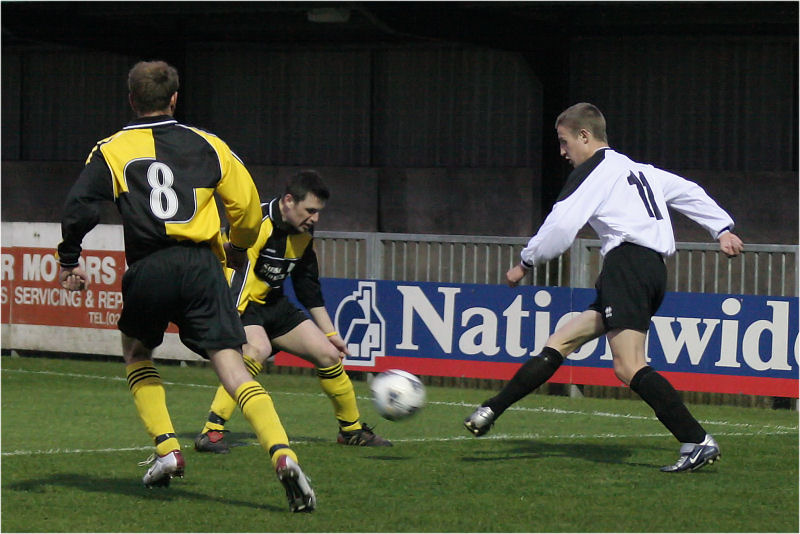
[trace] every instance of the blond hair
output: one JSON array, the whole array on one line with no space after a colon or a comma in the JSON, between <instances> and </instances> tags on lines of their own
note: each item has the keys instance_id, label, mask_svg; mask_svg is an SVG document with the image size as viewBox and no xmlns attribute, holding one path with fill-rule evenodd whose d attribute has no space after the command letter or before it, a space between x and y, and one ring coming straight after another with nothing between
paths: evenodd
<instances>
[{"instance_id":1,"label":"blond hair","mask_svg":"<svg viewBox=\"0 0 800 534\"><path fill-rule=\"evenodd\" d=\"M562 125L569 129L575 136L582 128L588 131L598 140L607 143L606 124L605 118L599 109L592 104L583 102L573 105L568 108L561 113L556 120L555 127L557 128Z\"/></svg>"}]
</instances>

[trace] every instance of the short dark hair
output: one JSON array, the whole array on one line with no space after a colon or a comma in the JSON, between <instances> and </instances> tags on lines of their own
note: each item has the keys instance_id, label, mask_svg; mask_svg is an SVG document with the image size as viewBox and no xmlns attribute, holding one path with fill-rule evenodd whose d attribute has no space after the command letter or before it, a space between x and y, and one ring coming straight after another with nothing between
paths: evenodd
<instances>
[{"instance_id":1,"label":"short dark hair","mask_svg":"<svg viewBox=\"0 0 800 534\"><path fill-rule=\"evenodd\" d=\"M150 113L168 109L172 95L178 91L179 85L179 78L177 70L166 62L159 60L153 61L140 61L131 68L128 75L128 88L131 95L131 101L137 113Z\"/></svg>"},{"instance_id":2,"label":"short dark hair","mask_svg":"<svg viewBox=\"0 0 800 534\"><path fill-rule=\"evenodd\" d=\"M306 195L310 192L323 201L327 201L330 197L330 192L317 171L311 170L302 170L291 177L286 186L285 194L291 194L294 199L299 202L305 199Z\"/></svg>"},{"instance_id":3,"label":"short dark hair","mask_svg":"<svg viewBox=\"0 0 800 534\"><path fill-rule=\"evenodd\" d=\"M581 129L585 129L592 133L592 135L600 141L607 142L606 122L601 110L592 104L583 102L571 106L562 112L558 117L555 125L556 129L563 124L566 128L570 129L573 134L577 134Z\"/></svg>"}]
</instances>

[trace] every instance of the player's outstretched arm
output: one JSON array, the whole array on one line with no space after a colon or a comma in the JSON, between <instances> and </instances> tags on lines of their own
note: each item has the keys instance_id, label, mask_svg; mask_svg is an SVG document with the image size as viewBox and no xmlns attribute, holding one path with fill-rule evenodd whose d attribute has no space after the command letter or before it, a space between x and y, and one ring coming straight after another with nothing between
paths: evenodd
<instances>
[{"instance_id":1,"label":"player's outstretched arm","mask_svg":"<svg viewBox=\"0 0 800 534\"><path fill-rule=\"evenodd\" d=\"M742 240L735 234L729 231L728 231L721 234L718 239L720 246L720 250L729 257L734 257L740 254L744 248Z\"/></svg>"}]
</instances>

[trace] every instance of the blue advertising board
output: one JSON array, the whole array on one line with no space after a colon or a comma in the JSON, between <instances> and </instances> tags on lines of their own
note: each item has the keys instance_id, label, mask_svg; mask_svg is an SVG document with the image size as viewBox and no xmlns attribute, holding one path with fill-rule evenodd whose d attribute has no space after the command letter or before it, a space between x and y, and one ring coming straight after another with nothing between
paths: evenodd
<instances>
[{"instance_id":1,"label":"blue advertising board","mask_svg":"<svg viewBox=\"0 0 800 534\"><path fill-rule=\"evenodd\" d=\"M321 280L327 308L350 353L344 363L348 368L372 371L400 368L423 375L508 379L524 361L540 352L551 332L584 309L596 298L594 289L523 286L514 288L498 285L461 284L339 279L330 278ZM648 363L668 377L677 389L700 391L798 397L798 298L695 293L668 293L651 323L647 341ZM622 385L613 374L611 354L603 336L572 352L551 381L577 384ZM284 354L276 360L278 364L298 364L300 360Z\"/></svg>"}]
</instances>

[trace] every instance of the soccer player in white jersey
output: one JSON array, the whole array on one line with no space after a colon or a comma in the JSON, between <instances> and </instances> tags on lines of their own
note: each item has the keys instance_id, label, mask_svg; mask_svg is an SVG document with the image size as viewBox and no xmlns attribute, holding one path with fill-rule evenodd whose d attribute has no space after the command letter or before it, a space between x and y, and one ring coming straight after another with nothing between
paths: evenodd
<instances>
[{"instance_id":1,"label":"soccer player in white jersey","mask_svg":"<svg viewBox=\"0 0 800 534\"><path fill-rule=\"evenodd\" d=\"M599 236L604 263L596 283L597 297L588 309L569 321L550 336L540 354L526 362L497 395L487 400L464 421L465 427L476 436L484 435L506 409L547 381L567 356L587 342L605 334L612 353L614 374L652 407L658 419L682 443L677 463L660 468L667 473L698 469L720 458L720 447L691 414L669 381L645 362L645 340L650 321L663 300L667 275L663 258L676 252L668 207L684 214L708 230L719 242L721 251L732 258L743 250L742 240L732 232L733 220L700 186L679 176L651 166L635 162L610 148L607 140L605 119L598 108L589 103L579 103L568 108L557 117L556 128L561 154L574 168L550 213L521 254L521 262L506 273L507 284L514 288L534 265L556 258L569 247L580 229L588 223Z\"/></svg>"}]
</instances>

